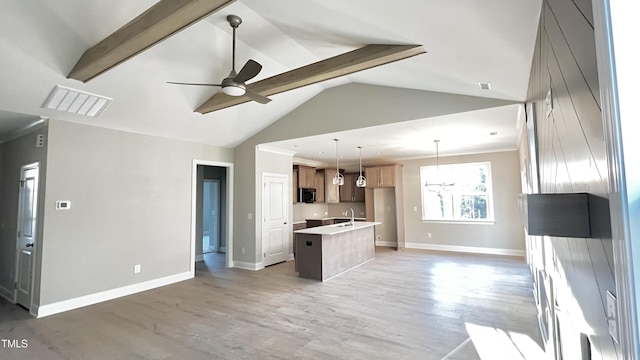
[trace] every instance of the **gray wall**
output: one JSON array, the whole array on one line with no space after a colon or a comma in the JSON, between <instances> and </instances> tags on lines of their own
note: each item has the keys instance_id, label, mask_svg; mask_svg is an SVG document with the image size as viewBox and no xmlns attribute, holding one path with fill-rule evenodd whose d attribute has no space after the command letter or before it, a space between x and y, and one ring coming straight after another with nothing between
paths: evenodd
<instances>
[{"instance_id":1,"label":"gray wall","mask_svg":"<svg viewBox=\"0 0 640 360\"><path fill-rule=\"evenodd\" d=\"M117 131L59 121L51 120L49 126L49 147L47 183L40 306L190 271L191 225L191 188L193 160L233 162L233 150L205 145ZM55 200L71 200L71 210L55 211L54 206ZM142 271L138 274L133 273L134 264L141 264Z\"/></svg>"},{"instance_id":2,"label":"gray wall","mask_svg":"<svg viewBox=\"0 0 640 360\"><path fill-rule=\"evenodd\" d=\"M548 193L565 192L587 192L608 198L608 183L602 120L600 110L599 86L597 72L591 1L549 0L544 3L531 73L528 101L535 102L536 118L538 129L539 166L542 192ZM607 359L622 358L608 333L606 317L606 290L615 291L612 239L544 237L543 259L539 260L556 287L556 300L559 305L560 336L565 350L564 359L580 358L576 352L579 348L578 335L586 332L597 355ZM545 96L550 87L553 92L553 112L546 117Z\"/></svg>"},{"instance_id":3,"label":"gray wall","mask_svg":"<svg viewBox=\"0 0 640 360\"><path fill-rule=\"evenodd\" d=\"M255 263L261 262L261 238L259 226L254 219L248 220L247 214L259 211L260 206L259 182L260 173L255 172L259 162L256 158L256 145L275 141L359 128L413 120L514 104L510 101L415 90L351 83L325 90L234 149L235 166L234 187L236 189L234 213L234 260ZM242 254L241 247L252 250Z\"/></svg>"},{"instance_id":4,"label":"gray wall","mask_svg":"<svg viewBox=\"0 0 640 360\"><path fill-rule=\"evenodd\" d=\"M439 157L439 164L450 164L470 162L491 162L495 224L458 224L429 222L425 224L422 220L420 166L435 165L437 159L431 158L403 161L404 189L404 204L406 239L407 247L451 246L476 247L509 250L505 253L520 252L524 255L525 245L524 238L517 200L517 195L521 193L521 186L518 151L510 151L470 155L445 157ZM432 233L432 238L427 238L427 233Z\"/></svg>"},{"instance_id":5,"label":"gray wall","mask_svg":"<svg viewBox=\"0 0 640 360\"><path fill-rule=\"evenodd\" d=\"M35 148L37 134L44 134L46 138L48 127L44 127L2 144L0 155L0 172L1 176L0 183L0 291L8 296L13 294L16 259L16 246L17 220L20 171L21 166L36 162L40 162L38 214L39 219L38 226L36 252L36 267L40 266L42 247L37 245L42 243L43 222L47 159L47 147ZM34 298L37 304L39 291L39 278L35 277L35 285Z\"/></svg>"}]
</instances>

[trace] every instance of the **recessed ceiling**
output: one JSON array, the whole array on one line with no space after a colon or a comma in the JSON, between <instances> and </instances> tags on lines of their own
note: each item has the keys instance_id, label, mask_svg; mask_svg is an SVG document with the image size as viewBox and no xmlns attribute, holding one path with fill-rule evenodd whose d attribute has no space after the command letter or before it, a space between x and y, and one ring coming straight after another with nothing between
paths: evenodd
<instances>
[{"instance_id":1,"label":"recessed ceiling","mask_svg":"<svg viewBox=\"0 0 640 360\"><path fill-rule=\"evenodd\" d=\"M359 157L358 146L362 146L363 163L368 164L381 163L403 159L435 157L436 151L434 140L440 140L439 147L440 156L458 155L475 153L514 150L518 148L519 136L524 119L521 105L510 105L500 107L391 124L360 129L267 143L269 147L295 152L296 163L304 163L310 160L323 165L335 164L336 154L334 139L339 139L340 164L350 168L358 164Z\"/></svg>"},{"instance_id":2,"label":"recessed ceiling","mask_svg":"<svg viewBox=\"0 0 640 360\"><path fill-rule=\"evenodd\" d=\"M233 148L325 89L351 82L523 101L525 96L542 0L435 1L408 0L391 2L372 2L368 0L280 0L276 1L240 0L86 83L66 78L84 51L154 4L154 0L127 1L123 0L42 0L37 2L11 1L4 4L0 17L3 30L0 34L0 79L0 110L11 113L28 114L139 133ZM241 16L244 22L238 31L237 60L241 64L251 57L264 66L256 81L372 43L421 44L428 53L422 55L274 96L268 105L248 103L205 115L194 113L194 109L219 89L170 86L165 81L218 82L229 73L231 58L231 30L224 17L232 13ZM112 104L97 119L40 108L55 84L113 98ZM491 90L480 90L478 81L491 82ZM0 124L7 121L0 112Z\"/></svg>"}]
</instances>

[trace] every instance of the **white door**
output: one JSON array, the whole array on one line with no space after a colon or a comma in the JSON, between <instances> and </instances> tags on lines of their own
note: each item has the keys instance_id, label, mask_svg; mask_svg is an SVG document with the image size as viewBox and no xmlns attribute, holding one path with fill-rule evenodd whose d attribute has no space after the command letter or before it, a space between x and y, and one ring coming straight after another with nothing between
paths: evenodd
<instances>
[{"instance_id":1,"label":"white door","mask_svg":"<svg viewBox=\"0 0 640 360\"><path fill-rule=\"evenodd\" d=\"M18 220L17 226L18 232L17 250L16 279L17 303L28 309L31 309L32 299L32 292L34 273L35 250L37 245L36 241L37 207L37 194L38 186L39 164L26 165L21 168L21 173L19 193Z\"/></svg>"},{"instance_id":2,"label":"white door","mask_svg":"<svg viewBox=\"0 0 640 360\"><path fill-rule=\"evenodd\" d=\"M263 212L263 265L266 266L281 262L288 260L290 244L288 225L288 206L290 202L289 195L288 179L287 175L265 174L263 177Z\"/></svg>"}]
</instances>

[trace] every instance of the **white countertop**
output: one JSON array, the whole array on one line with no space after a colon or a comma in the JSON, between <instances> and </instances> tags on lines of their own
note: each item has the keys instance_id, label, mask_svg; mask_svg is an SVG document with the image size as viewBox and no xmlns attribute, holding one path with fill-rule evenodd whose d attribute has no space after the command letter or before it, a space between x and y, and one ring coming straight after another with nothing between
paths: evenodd
<instances>
[{"instance_id":1,"label":"white countertop","mask_svg":"<svg viewBox=\"0 0 640 360\"><path fill-rule=\"evenodd\" d=\"M347 223L343 223L323 226L315 227L294 231L294 233L308 234L323 235L332 235L349 231L351 231L368 227L381 224L381 222L372 222L356 221L353 226Z\"/></svg>"},{"instance_id":2,"label":"white countertop","mask_svg":"<svg viewBox=\"0 0 640 360\"><path fill-rule=\"evenodd\" d=\"M347 216L334 216L334 217L314 218L308 218L305 220L316 220L320 221L327 220L333 220L337 219L346 220L350 220L351 218ZM363 217L355 217L354 219L357 221L364 221L367 219Z\"/></svg>"}]
</instances>

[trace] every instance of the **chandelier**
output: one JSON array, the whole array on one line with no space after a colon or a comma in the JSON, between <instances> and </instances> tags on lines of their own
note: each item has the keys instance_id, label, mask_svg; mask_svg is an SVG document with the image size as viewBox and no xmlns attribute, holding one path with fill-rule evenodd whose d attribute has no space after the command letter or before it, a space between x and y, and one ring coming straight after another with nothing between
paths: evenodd
<instances>
[{"instance_id":1,"label":"chandelier","mask_svg":"<svg viewBox=\"0 0 640 360\"><path fill-rule=\"evenodd\" d=\"M442 175L439 169L439 140L434 140L436 147L436 171L435 176L428 176L425 186L426 186L428 191L436 192L438 195L442 192L447 190L455 185L455 183L446 180Z\"/></svg>"}]
</instances>

